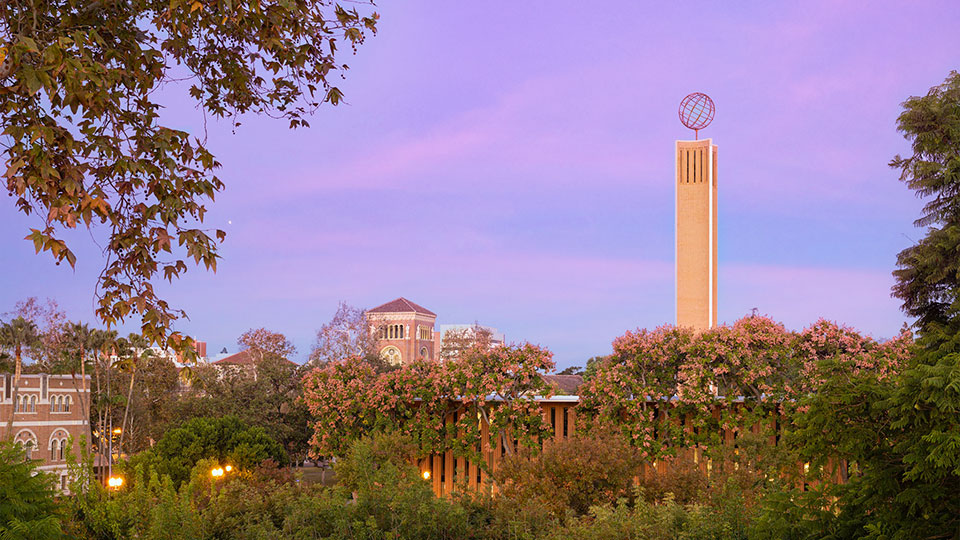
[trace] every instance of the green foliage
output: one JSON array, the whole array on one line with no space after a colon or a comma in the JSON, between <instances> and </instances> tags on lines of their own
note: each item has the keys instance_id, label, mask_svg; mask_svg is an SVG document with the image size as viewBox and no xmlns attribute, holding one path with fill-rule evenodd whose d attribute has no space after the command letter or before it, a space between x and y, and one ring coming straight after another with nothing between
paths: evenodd
<instances>
[{"instance_id":1,"label":"green foliage","mask_svg":"<svg viewBox=\"0 0 960 540\"><path fill-rule=\"evenodd\" d=\"M683 506L668 498L660 504L639 503L633 506L624 499L613 505L605 505L592 508L590 517L571 524L567 527L553 531L544 539L555 540L565 539L584 540L746 540L750 538L747 524L747 515L742 507L722 508L694 505ZM637 500L643 500L642 493L637 493Z\"/></svg>"},{"instance_id":2,"label":"green foliage","mask_svg":"<svg viewBox=\"0 0 960 540\"><path fill-rule=\"evenodd\" d=\"M202 228L207 203L224 185L213 173L219 164L203 140L161 124L158 88L184 80L192 81L180 89L214 117L234 117L246 113L264 114L290 121L290 127L308 126L304 117L325 101L337 105L343 93L332 84L348 67L337 60L338 44L345 42L353 48L363 42L367 32L376 32L377 13L361 13L326 0L265 2L254 0L186 0L76 1L38 0L0 4L0 35L6 36L11 70L0 90L0 124L4 125L5 184L19 211L39 214L44 226L27 235L37 252L49 251L56 262L76 263L76 255L61 236L65 229L101 225L106 233L107 264L99 280L97 314L105 324L114 325L135 313L141 316L141 333L149 340L189 349L189 340L168 330L181 312L159 297L153 285L159 279L171 280L187 270L187 259L215 270L223 233Z\"/></svg>"},{"instance_id":3,"label":"green foliage","mask_svg":"<svg viewBox=\"0 0 960 540\"><path fill-rule=\"evenodd\" d=\"M270 437L279 442L292 460L301 461L306 457L311 430L311 417L306 405L302 399L301 368L285 359L272 355L266 355L250 369L231 369L221 370L212 366L199 366L193 369L192 388L171 405L168 415L171 421L181 422L195 417L215 417L233 415L249 425L261 426Z\"/></svg>"},{"instance_id":4,"label":"green foliage","mask_svg":"<svg viewBox=\"0 0 960 540\"><path fill-rule=\"evenodd\" d=\"M800 460L810 463L814 478L824 483L819 499L786 514L800 516L794 523L826 522L823 534L814 538L829 538L824 531L839 530L849 537L902 540L917 538L951 537L960 527L960 425L960 355L953 354L938 358L939 353L921 354L914 364L894 380L880 381L868 373L854 379L832 381L803 402L805 413L796 417L796 429L786 439ZM841 460L846 460L848 471L832 469ZM833 513L825 517L822 511L832 507Z\"/></svg>"},{"instance_id":5,"label":"green foliage","mask_svg":"<svg viewBox=\"0 0 960 540\"><path fill-rule=\"evenodd\" d=\"M330 516L337 529L345 533L341 538L455 539L467 537L468 532L465 512L449 501L435 497L429 483L421 478L418 471L407 458L413 445L395 435L381 435L361 439L352 446L343 460L335 466L335 471L344 482L332 491L333 498L352 496L351 503L337 509L339 516Z\"/></svg>"},{"instance_id":6,"label":"green foliage","mask_svg":"<svg viewBox=\"0 0 960 540\"><path fill-rule=\"evenodd\" d=\"M900 170L902 180L921 197L929 198L917 225L929 227L923 240L899 253L894 295L903 301L902 310L914 317L923 349L902 368L892 373L864 369L838 370L838 358L823 355L816 365L822 379L816 392L803 397L785 441L800 462L807 462L816 489L804 492L798 488L770 492L757 525L773 538L853 538L901 540L920 538L956 538L960 533L960 316L960 133L960 74L955 72L925 96L907 99L897 127L912 144L913 155L895 158L890 165Z\"/></svg>"},{"instance_id":7,"label":"green foliage","mask_svg":"<svg viewBox=\"0 0 960 540\"><path fill-rule=\"evenodd\" d=\"M520 507L536 504L548 508L555 517L562 518L570 511L577 515L586 514L591 506L629 496L632 481L639 468L638 453L619 434L609 430L597 430L589 433L579 434L565 440L545 442L543 451L536 455L520 454L505 459L496 475L500 495L515 502Z\"/></svg>"},{"instance_id":8,"label":"green foliage","mask_svg":"<svg viewBox=\"0 0 960 540\"><path fill-rule=\"evenodd\" d=\"M60 518L60 512L55 500L54 478L38 470L35 462L25 460L23 452L14 446L0 441L0 540L11 540L54 539L63 537Z\"/></svg>"},{"instance_id":9,"label":"green foliage","mask_svg":"<svg viewBox=\"0 0 960 540\"><path fill-rule=\"evenodd\" d=\"M942 348L944 353L957 351L960 346L960 244L960 128L960 73L952 72L942 85L934 87L924 96L910 98L902 104L904 109L898 119L898 130L911 142L913 154L905 157L896 156L889 165L900 170L900 179L920 197L928 198L922 214L916 222L918 226L928 227L926 237L898 254L893 295L903 301L902 308L907 314L918 318L916 324L928 347Z\"/></svg>"},{"instance_id":10,"label":"green foliage","mask_svg":"<svg viewBox=\"0 0 960 540\"><path fill-rule=\"evenodd\" d=\"M379 372L364 358L359 356L313 369L303 379L305 400L315 420L314 433L311 443L314 455L338 456L356 440L375 432L397 430L410 435L418 445L420 456L450 449L457 456L483 463L478 451L482 436L482 424L488 425L491 437L502 440L507 453L515 453L517 446L536 447L541 436L548 434L540 404L530 396L548 396L552 390L541 375L553 369L552 353L540 347L525 343L492 348L474 346L464 349L455 357L443 362L416 360L389 372Z\"/></svg>"},{"instance_id":11,"label":"green foliage","mask_svg":"<svg viewBox=\"0 0 960 540\"><path fill-rule=\"evenodd\" d=\"M219 418L194 418L176 428L170 429L154 447L133 457L127 469L132 471L138 466L159 476L170 476L174 487L178 487L190 477L190 472L199 461L206 459L212 459L224 464L228 463L240 469L251 469L269 458L278 463L286 462L286 455L279 443L269 437L262 427L250 427L233 415Z\"/></svg>"}]
</instances>

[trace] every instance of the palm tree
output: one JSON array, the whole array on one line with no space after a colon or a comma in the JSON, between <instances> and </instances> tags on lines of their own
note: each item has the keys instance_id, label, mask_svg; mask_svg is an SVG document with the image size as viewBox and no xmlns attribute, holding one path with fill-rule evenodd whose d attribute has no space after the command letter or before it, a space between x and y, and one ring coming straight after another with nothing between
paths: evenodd
<instances>
[{"instance_id":1,"label":"palm tree","mask_svg":"<svg viewBox=\"0 0 960 540\"><path fill-rule=\"evenodd\" d=\"M124 439L127 429L127 421L134 384L135 377L140 361L150 358L154 353L149 347L149 343L142 335L131 333L127 339L130 349L119 361L119 367L124 370L130 372L130 380L123 418L121 428L120 439L118 445L122 453Z\"/></svg>"},{"instance_id":2,"label":"palm tree","mask_svg":"<svg viewBox=\"0 0 960 540\"><path fill-rule=\"evenodd\" d=\"M97 390L97 406L98 422L97 445L97 455L102 458L103 454L103 439L106 426L105 423L106 417L104 409L103 388L101 384L101 370L106 368L107 384L107 404L109 408L109 359L116 349L117 332L106 330L93 330L91 337L91 346L93 350L93 356Z\"/></svg>"},{"instance_id":3,"label":"palm tree","mask_svg":"<svg viewBox=\"0 0 960 540\"><path fill-rule=\"evenodd\" d=\"M81 380L80 391L78 398L83 418L89 428L89 418L90 412L89 399L85 399L87 395L85 372L88 351L92 350L95 330L91 330L88 325L77 322L68 322L65 326L65 337L67 344L69 357L77 356L79 363ZM70 361L70 372L76 388L75 376L76 372L74 364Z\"/></svg>"},{"instance_id":4,"label":"palm tree","mask_svg":"<svg viewBox=\"0 0 960 540\"><path fill-rule=\"evenodd\" d=\"M12 397L14 406L11 411L7 426L7 440L13 440L13 426L22 368L22 356L24 349L28 349L36 345L39 341L39 334L35 323L20 316L8 323L0 323L0 345L13 351L14 355L15 365Z\"/></svg>"}]
</instances>

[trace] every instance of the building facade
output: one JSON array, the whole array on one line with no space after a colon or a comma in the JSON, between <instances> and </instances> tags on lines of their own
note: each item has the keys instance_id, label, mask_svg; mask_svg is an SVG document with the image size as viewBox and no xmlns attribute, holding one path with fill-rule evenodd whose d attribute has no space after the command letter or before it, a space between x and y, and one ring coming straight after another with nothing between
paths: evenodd
<instances>
[{"instance_id":1,"label":"building facade","mask_svg":"<svg viewBox=\"0 0 960 540\"><path fill-rule=\"evenodd\" d=\"M84 405L89 403L90 389L90 376L84 381L80 376L37 374L21 374L19 387L15 401L13 394L13 374L3 374L0 379L0 440L9 439L8 424L13 413L12 431L14 443L21 446L26 452L28 459L41 460L39 469L56 476L59 488L63 491L68 490L67 449L69 439L73 440L74 448L78 448L81 438L89 444L91 440L89 424L83 413ZM74 449L75 455L80 453Z\"/></svg>"},{"instance_id":2,"label":"building facade","mask_svg":"<svg viewBox=\"0 0 960 540\"><path fill-rule=\"evenodd\" d=\"M405 364L417 359L436 360L439 349L439 337L435 331L437 314L402 297L366 311L366 319L370 331L376 340L377 351L382 358L395 365Z\"/></svg>"}]
</instances>

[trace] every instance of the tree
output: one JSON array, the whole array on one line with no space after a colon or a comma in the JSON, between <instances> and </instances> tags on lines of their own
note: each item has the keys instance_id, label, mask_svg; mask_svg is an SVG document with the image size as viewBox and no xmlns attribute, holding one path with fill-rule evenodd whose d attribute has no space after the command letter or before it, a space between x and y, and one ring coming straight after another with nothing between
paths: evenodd
<instances>
[{"instance_id":1,"label":"tree","mask_svg":"<svg viewBox=\"0 0 960 540\"><path fill-rule=\"evenodd\" d=\"M235 415L248 424L263 427L269 436L278 441L294 461L305 459L310 433L310 416L302 399L301 368L285 358L296 351L291 342L282 334L261 329L247 331L237 341L253 355L255 363L248 369L223 369L217 366L198 366L194 372L195 376L193 386L175 406L174 416L181 420L194 417Z\"/></svg>"},{"instance_id":2,"label":"tree","mask_svg":"<svg viewBox=\"0 0 960 540\"><path fill-rule=\"evenodd\" d=\"M578 410L585 426L619 426L625 436L641 450L641 457L651 461L677 455L679 449L696 448L711 458L719 458L726 450L725 430L742 437L760 427L759 438L773 433L775 417L793 412L800 397L816 392L825 383L865 373L877 380L897 373L909 356L912 337L908 332L881 344L850 329L821 319L800 333L791 332L767 317L749 316L735 322L700 332L669 326L631 331L613 341L613 355L597 365L595 374L580 387L581 401Z\"/></svg>"},{"instance_id":3,"label":"tree","mask_svg":"<svg viewBox=\"0 0 960 540\"><path fill-rule=\"evenodd\" d=\"M575 366L570 366L557 373L559 375L578 375L582 376L584 373L583 369L579 366L573 365Z\"/></svg>"},{"instance_id":4,"label":"tree","mask_svg":"<svg viewBox=\"0 0 960 540\"><path fill-rule=\"evenodd\" d=\"M781 529L806 538L888 538L894 540L921 538L956 538L960 527L960 340L960 154L960 74L953 72L942 85L930 89L926 96L908 98L898 119L898 130L911 142L913 153L908 157L896 156L889 164L900 171L900 180L927 202L916 224L928 228L924 238L898 255L893 295L903 301L902 311L917 318L918 344L887 369L859 345L861 341L845 332L819 332L805 343L805 374L817 390L798 395L799 406L785 440L801 461L809 463L809 474L821 487L806 494L794 488L771 498L766 518ZM843 481L835 483L837 471Z\"/></svg>"},{"instance_id":5,"label":"tree","mask_svg":"<svg viewBox=\"0 0 960 540\"><path fill-rule=\"evenodd\" d=\"M62 537L60 514L55 498L54 478L38 469L38 463L26 459L21 450L6 442L0 442L0 538L15 538L27 540L53 539Z\"/></svg>"},{"instance_id":6,"label":"tree","mask_svg":"<svg viewBox=\"0 0 960 540\"><path fill-rule=\"evenodd\" d=\"M441 347L439 354L440 360L449 360L457 358L473 347L482 350L489 350L492 346L493 332L476 321L473 325L465 327L451 329L446 331L442 336Z\"/></svg>"},{"instance_id":7,"label":"tree","mask_svg":"<svg viewBox=\"0 0 960 540\"><path fill-rule=\"evenodd\" d=\"M309 364L321 367L331 362L339 362L351 357L360 357L375 362L379 359L376 349L376 339L375 332L371 332L366 317L365 310L353 307L341 301L335 314L331 321L325 324L317 331L315 345L309 356Z\"/></svg>"},{"instance_id":8,"label":"tree","mask_svg":"<svg viewBox=\"0 0 960 540\"><path fill-rule=\"evenodd\" d=\"M285 463L287 459L282 447L259 426L251 427L233 415L215 418L194 418L173 429L168 430L153 448L134 456L130 464L131 470L139 464L143 465L148 476L148 469L152 469L160 476L169 475L176 487L189 478L191 469L200 461L210 459L244 469L250 469L270 458L277 463Z\"/></svg>"},{"instance_id":9,"label":"tree","mask_svg":"<svg viewBox=\"0 0 960 540\"><path fill-rule=\"evenodd\" d=\"M129 455L150 447L155 441L160 439L170 424L179 424L181 419L176 416L177 404L182 397L177 367L169 357L158 355L148 355L142 354L137 362L135 390L128 398L129 418L122 433L124 449ZM133 373L120 373L122 385L124 377L132 377Z\"/></svg>"},{"instance_id":10,"label":"tree","mask_svg":"<svg viewBox=\"0 0 960 540\"><path fill-rule=\"evenodd\" d=\"M264 360L264 358L269 357L286 360L296 352L296 348L283 334L270 331L264 328L250 329L238 338L238 344L250 352L255 358L257 362Z\"/></svg>"},{"instance_id":11,"label":"tree","mask_svg":"<svg viewBox=\"0 0 960 540\"><path fill-rule=\"evenodd\" d=\"M10 322L0 324L0 345L11 350L14 354L15 366L13 382L12 404L10 416L6 428L7 438L12 441L14 434L12 429L15 416L22 368L22 358L25 350L36 346L39 342L39 335L35 324L22 317L17 317Z\"/></svg>"},{"instance_id":12,"label":"tree","mask_svg":"<svg viewBox=\"0 0 960 540\"><path fill-rule=\"evenodd\" d=\"M64 331L64 338L66 349L65 354L70 358L76 358L80 373L80 390L78 398L84 420L89 426L90 416L90 405L86 385L86 371L87 355L93 348L94 330L84 323L66 323ZM69 370L76 386L76 381L74 376L77 371L73 362L69 362Z\"/></svg>"},{"instance_id":13,"label":"tree","mask_svg":"<svg viewBox=\"0 0 960 540\"><path fill-rule=\"evenodd\" d=\"M153 351L147 347L149 344L146 339L137 334L131 333L127 339L129 347L125 355L120 358L120 368L129 373L130 379L124 410L123 419L121 425L121 431L118 446L122 453L123 443L127 429L127 421L132 400L134 384L137 371L140 365L149 358L153 356Z\"/></svg>"},{"instance_id":14,"label":"tree","mask_svg":"<svg viewBox=\"0 0 960 540\"><path fill-rule=\"evenodd\" d=\"M897 257L896 283L893 288L893 295L903 301L902 310L909 315L915 317L919 335L929 348L942 348L945 353L960 351L960 213L960 73L952 72L943 84L930 89L926 96L910 98L903 103L904 109L897 121L898 129L911 143L913 154L905 157L897 155L889 164L900 171L900 179L919 197L928 199L916 224L927 228L927 233L918 243L900 252Z\"/></svg>"},{"instance_id":15,"label":"tree","mask_svg":"<svg viewBox=\"0 0 960 540\"><path fill-rule=\"evenodd\" d=\"M9 36L7 77L0 91L0 122L4 127L7 189L21 212L38 215L42 223L27 236L38 252L48 251L57 263L75 264L76 255L61 235L67 228L103 226L107 258L98 286L97 316L110 328L135 313L141 316L141 333L147 340L190 350L190 340L170 330L171 322L184 314L159 297L153 285L158 278L171 280L186 271L188 258L214 271L225 232L202 229L206 205L225 184L213 173L219 164L202 139L162 124L157 88L187 79L187 92L208 115L230 118L236 127L243 113L264 114L289 121L292 128L309 125L304 117L325 102L339 104L343 94L333 83L348 67L337 59L338 47L344 41L355 50L376 27L377 13L344 8L329 0L292 2L167 0L72 2L38 0L0 5L0 34Z\"/></svg>"},{"instance_id":16,"label":"tree","mask_svg":"<svg viewBox=\"0 0 960 540\"><path fill-rule=\"evenodd\" d=\"M63 372L66 366L62 365L68 350L65 333L68 321L66 315L59 307L56 301L52 299L41 301L35 297L30 297L22 301L18 301L10 315L23 318L31 322L36 326L38 339L31 349L31 358L38 369L49 372L58 373Z\"/></svg>"},{"instance_id":17,"label":"tree","mask_svg":"<svg viewBox=\"0 0 960 540\"><path fill-rule=\"evenodd\" d=\"M533 397L550 395L550 389L541 374L553 369L552 353L531 344L505 346L487 350L476 347L469 349L457 358L444 363L416 360L390 372L378 372L363 358L356 357L315 369L304 377L304 397L315 419L314 434L311 440L311 454L318 456L341 456L352 443L366 435L382 431L398 431L413 438L423 456L450 449L457 455L477 461L481 438L481 422L487 424L492 437L500 440L507 453L512 454L517 450L514 440L527 447L536 446L549 429L544 421L540 407Z\"/></svg>"}]
</instances>

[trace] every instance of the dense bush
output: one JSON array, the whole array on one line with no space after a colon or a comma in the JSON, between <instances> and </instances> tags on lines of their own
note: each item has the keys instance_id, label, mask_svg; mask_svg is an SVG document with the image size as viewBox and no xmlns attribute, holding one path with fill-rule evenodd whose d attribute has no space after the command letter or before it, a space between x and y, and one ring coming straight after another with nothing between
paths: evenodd
<instances>
[{"instance_id":1,"label":"dense bush","mask_svg":"<svg viewBox=\"0 0 960 540\"><path fill-rule=\"evenodd\" d=\"M552 531L544 540L746 540L750 539L747 516L742 506L733 505L729 508L719 508L697 505L681 505L669 497L659 504L642 503L642 493L637 493L637 503L632 505L623 499L616 504L593 508L589 518L570 523L567 527Z\"/></svg>"},{"instance_id":2,"label":"dense bush","mask_svg":"<svg viewBox=\"0 0 960 540\"><path fill-rule=\"evenodd\" d=\"M523 452L504 460L497 472L498 488L502 497L516 501L519 506L539 505L547 509L557 517L563 517L568 512L578 515L586 514L592 506L629 496L632 481L639 467L636 450L614 431L595 430L558 441L547 441L540 453Z\"/></svg>"},{"instance_id":3,"label":"dense bush","mask_svg":"<svg viewBox=\"0 0 960 540\"><path fill-rule=\"evenodd\" d=\"M36 469L36 463L26 460L23 451L7 442L0 442L0 539L36 539L59 538L61 534L60 512L54 499L54 478Z\"/></svg>"},{"instance_id":4,"label":"dense bush","mask_svg":"<svg viewBox=\"0 0 960 540\"><path fill-rule=\"evenodd\" d=\"M148 479L153 470L158 477L169 476L176 488L189 479L191 470L200 460L211 459L221 463L229 463L238 468L251 469L268 458L278 463L286 463L287 457L281 445L268 436L262 427L251 427L232 415L218 418L194 418L173 429L168 430L156 446L133 457L126 468L130 478L135 477L132 473L138 467L142 467Z\"/></svg>"}]
</instances>

